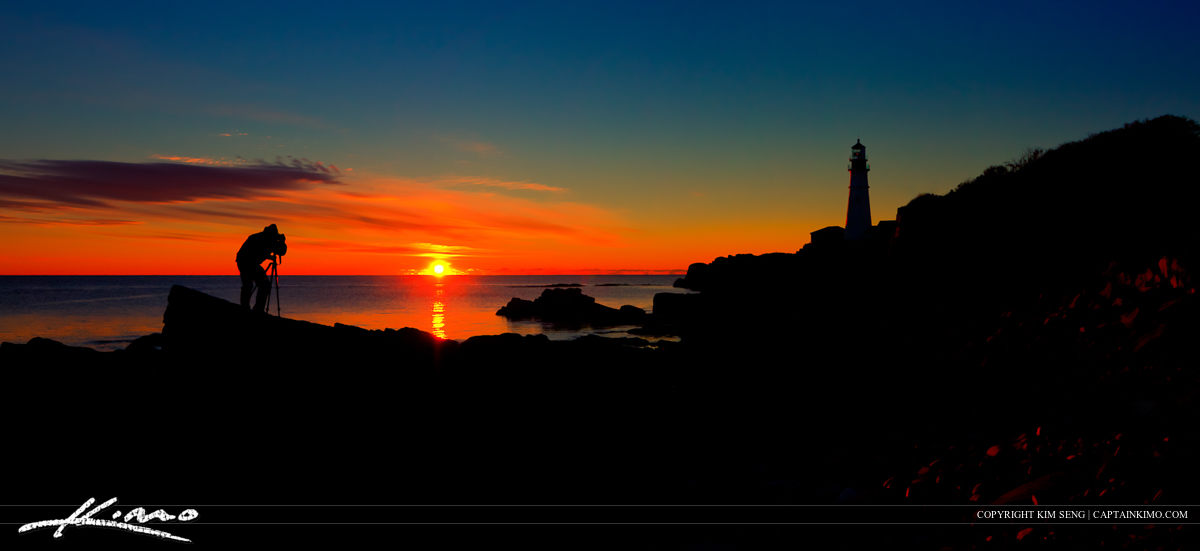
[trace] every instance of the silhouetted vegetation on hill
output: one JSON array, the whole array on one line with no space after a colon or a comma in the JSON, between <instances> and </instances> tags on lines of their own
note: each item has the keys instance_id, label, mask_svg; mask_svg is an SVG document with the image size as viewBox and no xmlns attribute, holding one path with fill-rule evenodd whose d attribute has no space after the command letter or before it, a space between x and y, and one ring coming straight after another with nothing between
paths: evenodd
<instances>
[{"instance_id":1,"label":"silhouetted vegetation on hill","mask_svg":"<svg viewBox=\"0 0 1200 551\"><path fill-rule=\"evenodd\" d=\"M1191 263L1200 234L1200 227L1192 222L1200 194L1197 165L1200 161L1200 126L1187 118L1164 116L1152 120L1136 122L1043 152L1037 149L1006 165L996 165L945 195L922 195L898 210L899 228L893 254L907 263L910 270L944 271L984 283L1045 287L1094 273L1111 261L1152 261L1165 255L1182 255Z\"/></svg>"}]
</instances>

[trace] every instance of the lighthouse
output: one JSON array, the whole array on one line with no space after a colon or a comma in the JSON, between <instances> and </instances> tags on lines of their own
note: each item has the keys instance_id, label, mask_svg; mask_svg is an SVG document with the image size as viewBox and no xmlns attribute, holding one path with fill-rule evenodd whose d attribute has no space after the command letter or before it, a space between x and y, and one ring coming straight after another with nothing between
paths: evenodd
<instances>
[{"instance_id":1,"label":"lighthouse","mask_svg":"<svg viewBox=\"0 0 1200 551\"><path fill-rule=\"evenodd\" d=\"M850 173L849 196L845 229L845 240L856 240L865 238L872 224L868 190L868 180L867 175L869 168L865 152L865 147L859 139L851 148L850 164L848 169Z\"/></svg>"}]
</instances>

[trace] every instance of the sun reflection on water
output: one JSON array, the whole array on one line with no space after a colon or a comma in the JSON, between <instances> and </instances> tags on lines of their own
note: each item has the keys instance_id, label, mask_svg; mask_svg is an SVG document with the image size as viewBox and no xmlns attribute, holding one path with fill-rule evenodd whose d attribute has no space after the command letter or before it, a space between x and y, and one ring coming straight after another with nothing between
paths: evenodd
<instances>
[{"instance_id":1,"label":"sun reflection on water","mask_svg":"<svg viewBox=\"0 0 1200 551\"><path fill-rule=\"evenodd\" d=\"M441 300L444 294L443 283L438 282L435 286L435 297L432 309L432 333L436 336L443 339L446 339L445 324L445 306L443 301Z\"/></svg>"}]
</instances>

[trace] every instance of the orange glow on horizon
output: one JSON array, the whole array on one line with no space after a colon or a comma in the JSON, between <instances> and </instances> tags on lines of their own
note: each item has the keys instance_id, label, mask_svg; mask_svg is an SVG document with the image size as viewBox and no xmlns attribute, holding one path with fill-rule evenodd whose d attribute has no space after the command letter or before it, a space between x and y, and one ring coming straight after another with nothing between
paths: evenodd
<instances>
[{"instance_id":1,"label":"orange glow on horizon","mask_svg":"<svg viewBox=\"0 0 1200 551\"><path fill-rule=\"evenodd\" d=\"M5 255L0 255L0 275L236 275L235 253L247 236L274 222L287 237L289 252L279 269L283 275L418 275L683 274L691 263L739 253L794 252L808 242L808 231L838 222L836 211L825 220L806 212L781 212L744 221L739 215L717 215L696 205L638 220L626 212L569 200L571 191L515 190L535 197L477 191L501 187L475 186L467 190L425 181L356 177L342 186L273 191L254 198L225 199L215 198L156 203L110 200L102 206L63 205L0 208L0 239L6 243Z\"/></svg>"}]
</instances>

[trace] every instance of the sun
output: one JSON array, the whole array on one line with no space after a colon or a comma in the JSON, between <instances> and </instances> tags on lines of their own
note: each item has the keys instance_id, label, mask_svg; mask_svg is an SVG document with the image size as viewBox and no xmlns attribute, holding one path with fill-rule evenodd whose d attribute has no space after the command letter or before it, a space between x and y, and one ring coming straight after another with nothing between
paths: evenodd
<instances>
[{"instance_id":1,"label":"sun","mask_svg":"<svg viewBox=\"0 0 1200 551\"><path fill-rule=\"evenodd\" d=\"M428 276L434 276L440 278L444 276L455 275L462 273L453 268L450 263L443 259L434 259L425 268L411 273Z\"/></svg>"}]
</instances>

